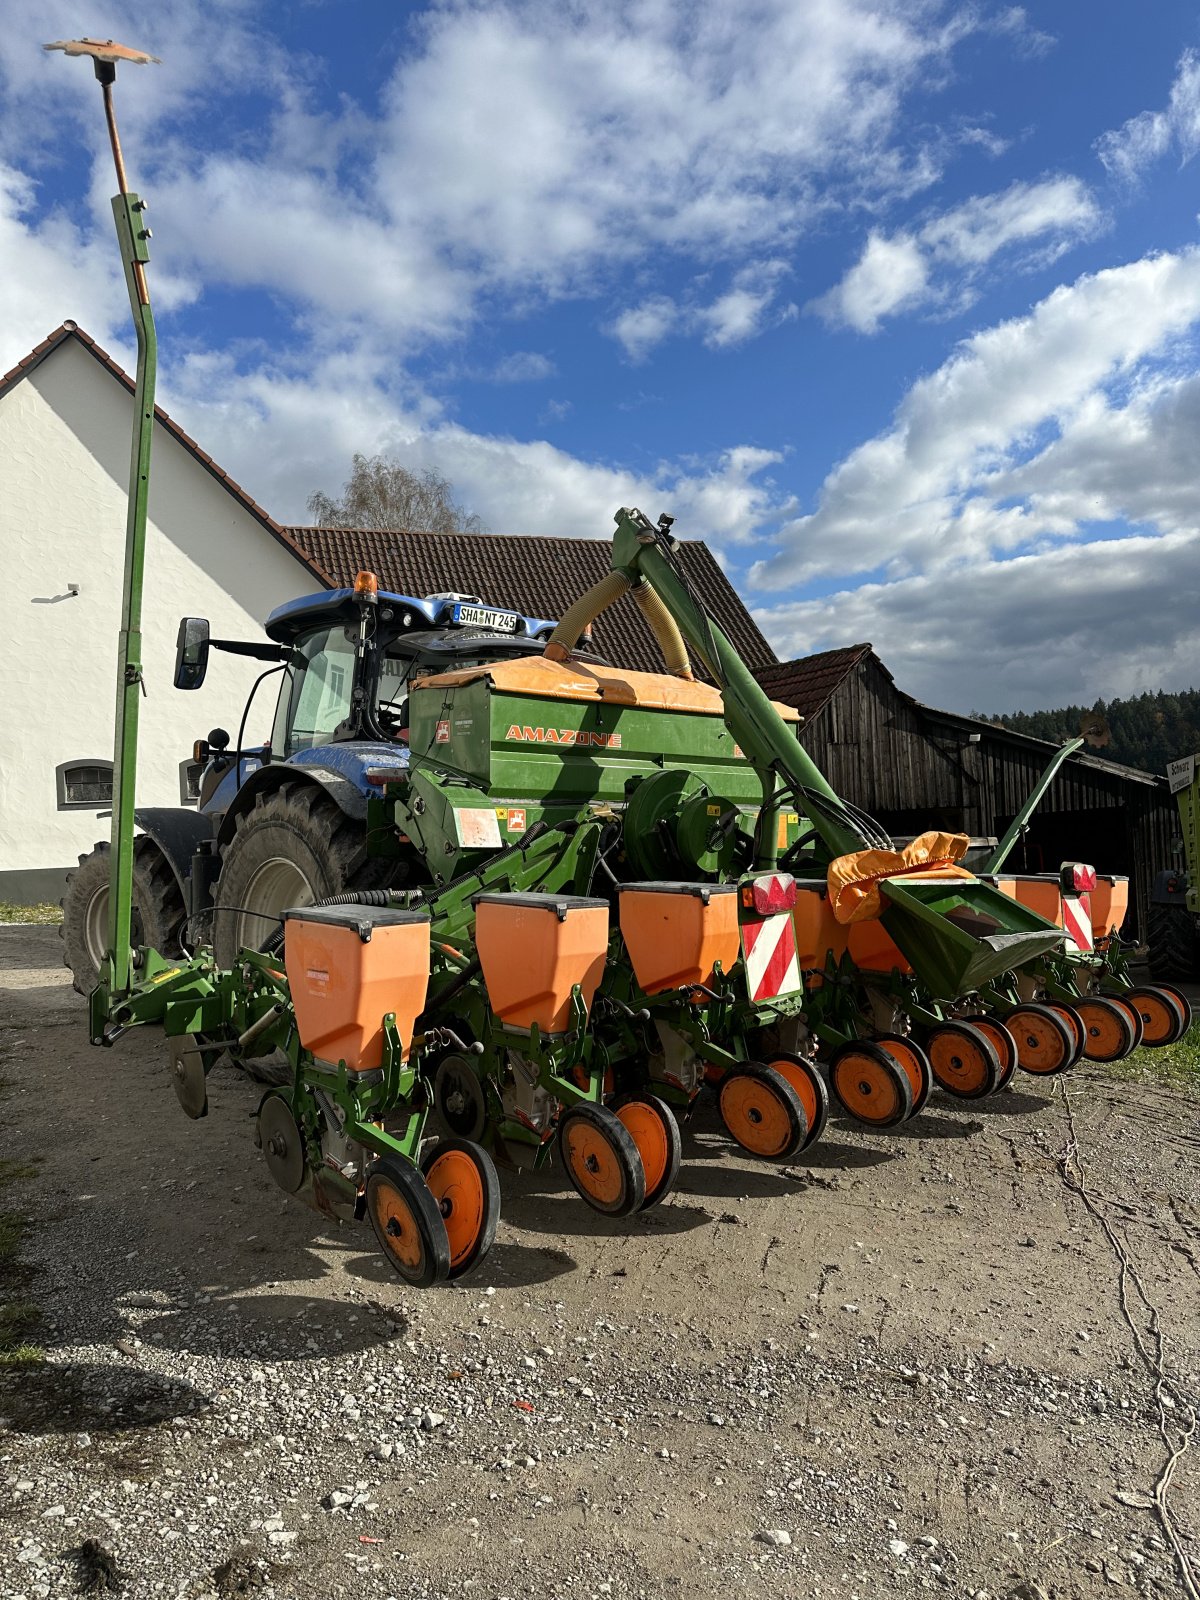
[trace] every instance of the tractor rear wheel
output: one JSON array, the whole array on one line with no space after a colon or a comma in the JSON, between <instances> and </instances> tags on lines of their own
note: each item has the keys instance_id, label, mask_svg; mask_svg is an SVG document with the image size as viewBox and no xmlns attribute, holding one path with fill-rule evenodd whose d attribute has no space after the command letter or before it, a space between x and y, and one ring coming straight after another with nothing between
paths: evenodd
<instances>
[{"instance_id":1,"label":"tractor rear wheel","mask_svg":"<svg viewBox=\"0 0 1200 1600\"><path fill-rule=\"evenodd\" d=\"M1195 918L1185 907L1174 905L1152 905L1149 909L1147 934L1150 970L1153 978L1189 982L1197 976L1197 942Z\"/></svg>"},{"instance_id":2,"label":"tractor rear wheel","mask_svg":"<svg viewBox=\"0 0 1200 1600\"><path fill-rule=\"evenodd\" d=\"M212 941L217 966L227 969L235 965L240 949L261 949L279 929L283 910L308 905L353 888L374 887L394 871L396 863L367 861L364 825L345 814L327 792L315 783L296 782L258 797L252 807L236 819L236 832L224 850L217 888Z\"/></svg>"},{"instance_id":3,"label":"tractor rear wheel","mask_svg":"<svg viewBox=\"0 0 1200 1600\"><path fill-rule=\"evenodd\" d=\"M108 951L110 844L102 840L89 855L79 857L79 869L67 875L67 891L62 901L63 921L60 930L64 965L72 971L74 989L85 997L97 986L100 966ZM151 839L144 837L135 840L133 868L131 946L150 946L169 959L178 956L186 906L171 867Z\"/></svg>"}]
</instances>

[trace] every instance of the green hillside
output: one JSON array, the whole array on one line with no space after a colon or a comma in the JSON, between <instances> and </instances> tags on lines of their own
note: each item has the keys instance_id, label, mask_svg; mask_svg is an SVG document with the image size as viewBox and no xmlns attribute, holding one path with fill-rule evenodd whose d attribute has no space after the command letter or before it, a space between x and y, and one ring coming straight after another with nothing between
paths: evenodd
<instances>
[{"instance_id":1,"label":"green hillside","mask_svg":"<svg viewBox=\"0 0 1200 1600\"><path fill-rule=\"evenodd\" d=\"M1098 700L1088 707L1073 705L1058 709L991 715L984 719L1057 744L1077 734L1085 711L1100 711L1108 720L1112 737L1110 746L1103 753L1115 761L1163 776L1168 760L1200 751L1200 688L1174 693L1147 693L1126 699Z\"/></svg>"}]
</instances>

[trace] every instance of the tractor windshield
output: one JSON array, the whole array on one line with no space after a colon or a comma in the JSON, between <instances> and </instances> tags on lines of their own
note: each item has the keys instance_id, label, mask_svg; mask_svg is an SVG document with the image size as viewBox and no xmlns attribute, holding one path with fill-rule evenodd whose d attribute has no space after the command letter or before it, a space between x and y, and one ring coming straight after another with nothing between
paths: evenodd
<instances>
[{"instance_id":1,"label":"tractor windshield","mask_svg":"<svg viewBox=\"0 0 1200 1600\"><path fill-rule=\"evenodd\" d=\"M289 757L297 752L330 742L340 724L351 715L357 629L339 625L308 634L296 641L291 671L286 676L277 711L271 746L276 756Z\"/></svg>"}]
</instances>

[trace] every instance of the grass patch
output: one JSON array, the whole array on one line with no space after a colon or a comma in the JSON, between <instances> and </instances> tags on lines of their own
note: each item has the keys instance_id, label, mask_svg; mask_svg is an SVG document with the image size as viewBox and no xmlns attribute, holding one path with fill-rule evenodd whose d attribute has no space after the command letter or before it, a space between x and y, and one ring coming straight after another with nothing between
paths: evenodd
<instances>
[{"instance_id":1,"label":"grass patch","mask_svg":"<svg viewBox=\"0 0 1200 1600\"><path fill-rule=\"evenodd\" d=\"M1200 1023L1197 1023L1175 1044L1152 1050L1140 1048L1124 1061L1112 1064L1108 1069L1113 1076L1128 1079L1151 1079L1167 1082L1200 1099Z\"/></svg>"},{"instance_id":2,"label":"grass patch","mask_svg":"<svg viewBox=\"0 0 1200 1600\"><path fill-rule=\"evenodd\" d=\"M0 900L0 923L10 923L52 925L59 925L62 920L62 909L58 904L44 903L33 905L22 905Z\"/></svg>"}]
</instances>

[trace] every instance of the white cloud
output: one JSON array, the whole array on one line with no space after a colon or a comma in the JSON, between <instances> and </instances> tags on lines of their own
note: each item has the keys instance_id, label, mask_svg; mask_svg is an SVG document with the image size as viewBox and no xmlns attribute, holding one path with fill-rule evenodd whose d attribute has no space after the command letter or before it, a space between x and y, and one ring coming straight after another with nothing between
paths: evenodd
<instances>
[{"instance_id":1,"label":"white cloud","mask_svg":"<svg viewBox=\"0 0 1200 1600\"><path fill-rule=\"evenodd\" d=\"M555 375L556 369L554 363L541 352L517 351L504 356L487 375L491 381L499 383L518 383L542 381Z\"/></svg>"},{"instance_id":2,"label":"white cloud","mask_svg":"<svg viewBox=\"0 0 1200 1600\"><path fill-rule=\"evenodd\" d=\"M754 567L754 581L774 585L798 582L815 575L885 569L897 575L911 569L973 560L990 549L1013 549L1037 537L1062 537L1091 513L1082 505L1052 515L1030 499L1006 505L1022 480L1007 477L1099 403L1106 392L1133 379L1141 362L1174 345L1200 320L1200 250L1151 257L1089 276L1054 291L1027 316L1008 321L967 339L943 366L914 385L898 408L893 428L860 445L827 475L817 510L783 528L779 553Z\"/></svg>"},{"instance_id":3,"label":"white cloud","mask_svg":"<svg viewBox=\"0 0 1200 1600\"><path fill-rule=\"evenodd\" d=\"M902 690L942 709L991 712L1090 702L1096 697L1126 696L1169 684L1184 687L1200 683L1195 648L1196 574L1200 567L1200 528L1185 532L1110 540L1001 561L977 561L957 571L952 583L937 575L920 575L887 584L873 583L820 600L755 610L756 619L783 659L870 638ZM1123 753L1114 747L1107 753L1120 762Z\"/></svg>"},{"instance_id":4,"label":"white cloud","mask_svg":"<svg viewBox=\"0 0 1200 1600\"><path fill-rule=\"evenodd\" d=\"M831 324L848 326L862 333L875 333L885 317L922 305L943 304L953 299L960 309L974 297L974 284L992 259L1015 246L1042 240L1042 248L1016 267L1043 263L1097 230L1103 217L1087 187L1072 177L1054 177L1035 183L1016 182L1000 193L973 197L949 211L933 217L920 228L888 237L873 230L860 258L837 285L809 306Z\"/></svg>"},{"instance_id":5,"label":"white cloud","mask_svg":"<svg viewBox=\"0 0 1200 1600\"><path fill-rule=\"evenodd\" d=\"M901 234L888 238L872 230L860 258L838 285L810 305L829 323L846 325L864 333L876 333L883 318L925 298L928 281L928 265L918 242L909 235Z\"/></svg>"},{"instance_id":6,"label":"white cloud","mask_svg":"<svg viewBox=\"0 0 1200 1600\"><path fill-rule=\"evenodd\" d=\"M673 300L665 296L653 296L621 313L606 330L620 342L630 360L639 361L645 358L649 352L671 333L678 320L678 309Z\"/></svg>"},{"instance_id":7,"label":"white cloud","mask_svg":"<svg viewBox=\"0 0 1200 1600\"><path fill-rule=\"evenodd\" d=\"M1134 183L1147 168L1173 148L1177 150L1180 164L1186 165L1200 149L1200 54L1190 47L1181 55L1165 111L1145 111L1130 119L1119 129L1106 132L1095 144L1099 158L1113 176L1126 183Z\"/></svg>"}]
</instances>

